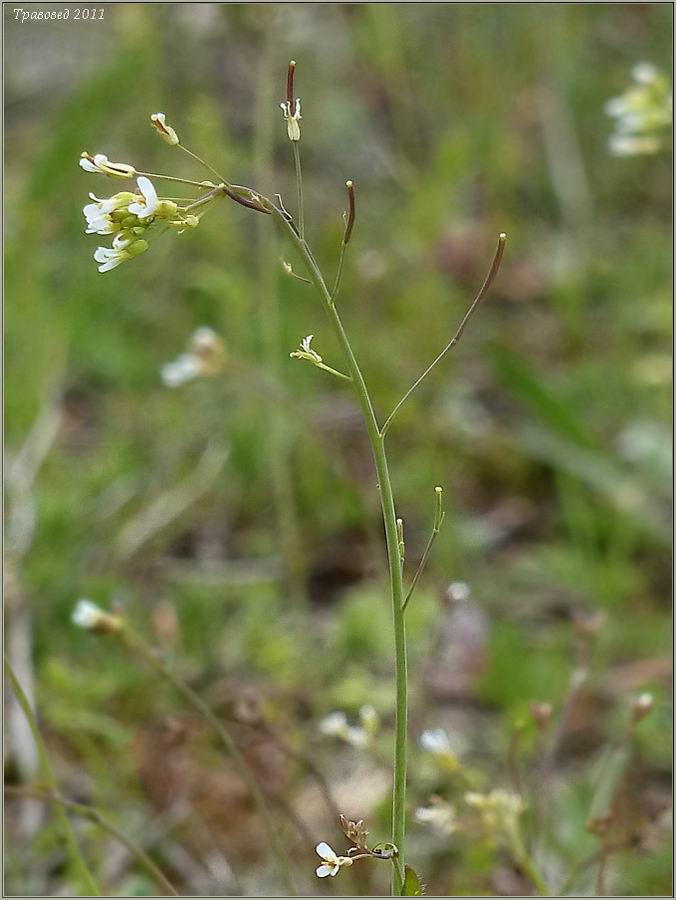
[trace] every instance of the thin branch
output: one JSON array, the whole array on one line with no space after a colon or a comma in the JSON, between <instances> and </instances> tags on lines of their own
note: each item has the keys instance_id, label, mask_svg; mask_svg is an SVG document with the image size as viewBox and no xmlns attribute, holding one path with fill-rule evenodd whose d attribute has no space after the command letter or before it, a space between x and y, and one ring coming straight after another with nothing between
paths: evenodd
<instances>
[{"instance_id":1,"label":"thin branch","mask_svg":"<svg viewBox=\"0 0 676 900\"><path fill-rule=\"evenodd\" d=\"M4 661L5 670L17 700L24 714L30 728L38 753L43 773L50 788L54 793L58 795L58 783L44 741L40 732L34 712L22 687L6 655ZM87 889L94 896L101 896L102 893L83 856L70 820L62 807L57 806L57 817L61 826L66 846L74 867L79 873Z\"/></svg>"},{"instance_id":2,"label":"thin branch","mask_svg":"<svg viewBox=\"0 0 676 900\"><path fill-rule=\"evenodd\" d=\"M169 880L145 851L122 833L95 808L89 805L71 801L53 792L25 787L4 786L5 793L19 797L25 797L61 805L64 809L92 822L107 832L132 853L157 881L160 887L168 896L180 896Z\"/></svg>"},{"instance_id":3,"label":"thin branch","mask_svg":"<svg viewBox=\"0 0 676 900\"><path fill-rule=\"evenodd\" d=\"M136 635L125 629L121 634L124 643L131 651L135 652L172 685L204 718L221 740L241 778L245 783L253 799L266 831L270 850L278 865L287 892L292 896L296 894L288 863L288 858L280 844L263 792L235 741L225 725L199 695L173 673L171 669Z\"/></svg>"},{"instance_id":4,"label":"thin branch","mask_svg":"<svg viewBox=\"0 0 676 900\"><path fill-rule=\"evenodd\" d=\"M224 182L225 180L221 174L211 166L211 165L196 154L180 143L179 142L176 146L204 167L217 178L219 182Z\"/></svg>"},{"instance_id":5,"label":"thin branch","mask_svg":"<svg viewBox=\"0 0 676 900\"><path fill-rule=\"evenodd\" d=\"M442 487L435 487L436 503L434 521L432 531L429 538L421 559L402 606L404 612L413 594L418 581L425 567L433 545L444 521L445 517L445 512L441 509L442 499Z\"/></svg>"},{"instance_id":6,"label":"thin branch","mask_svg":"<svg viewBox=\"0 0 676 900\"><path fill-rule=\"evenodd\" d=\"M341 245L340 253L336 277L333 288L331 292L331 303L334 303L339 291L342 278L346 248L351 236L355 221L356 214L354 186L352 180L347 180L346 185L348 196L348 210L343 216L345 223L345 227Z\"/></svg>"},{"instance_id":7,"label":"thin branch","mask_svg":"<svg viewBox=\"0 0 676 900\"><path fill-rule=\"evenodd\" d=\"M428 375L444 357L459 341L469 321L478 308L481 301L493 282L499 269L503 255L507 234L501 233L498 238L498 245L488 273L479 291L462 320L454 336L430 365L420 376L398 402L386 420L381 430L381 435L384 436L399 409Z\"/></svg>"}]
</instances>

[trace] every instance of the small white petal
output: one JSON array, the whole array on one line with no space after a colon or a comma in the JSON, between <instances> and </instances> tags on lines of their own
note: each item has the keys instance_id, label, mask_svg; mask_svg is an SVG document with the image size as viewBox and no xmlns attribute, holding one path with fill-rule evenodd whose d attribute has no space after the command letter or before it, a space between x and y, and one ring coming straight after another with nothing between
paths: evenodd
<instances>
[{"instance_id":1,"label":"small white petal","mask_svg":"<svg viewBox=\"0 0 676 900\"><path fill-rule=\"evenodd\" d=\"M190 381L199 376L202 372L202 362L196 357L190 354L184 354L173 361L164 365L160 372L163 383L170 388L174 388Z\"/></svg>"},{"instance_id":2,"label":"small white petal","mask_svg":"<svg viewBox=\"0 0 676 900\"><path fill-rule=\"evenodd\" d=\"M73 623L79 627L86 629L91 629L99 622L103 612L98 605L86 599L82 599L77 602L71 618Z\"/></svg>"},{"instance_id":3,"label":"small white petal","mask_svg":"<svg viewBox=\"0 0 676 900\"><path fill-rule=\"evenodd\" d=\"M324 860L332 864L335 864L337 857L332 848L325 842L320 842L315 849L317 854Z\"/></svg>"},{"instance_id":4,"label":"small white petal","mask_svg":"<svg viewBox=\"0 0 676 900\"><path fill-rule=\"evenodd\" d=\"M335 874L332 868L326 865L320 865L316 870L317 877L322 878Z\"/></svg>"}]
</instances>

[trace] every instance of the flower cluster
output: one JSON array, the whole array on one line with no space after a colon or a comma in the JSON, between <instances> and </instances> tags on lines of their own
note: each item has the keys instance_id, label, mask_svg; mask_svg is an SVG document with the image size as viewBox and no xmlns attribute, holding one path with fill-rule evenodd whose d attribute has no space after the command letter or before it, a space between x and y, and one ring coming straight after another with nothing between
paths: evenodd
<instances>
[{"instance_id":1,"label":"flower cluster","mask_svg":"<svg viewBox=\"0 0 676 900\"><path fill-rule=\"evenodd\" d=\"M112 248L99 247L93 256L99 264L99 272L105 272L146 251L149 243L144 239L147 232L155 223L163 221L172 226L189 227L192 223L186 221L186 217L179 215L177 204L172 201L160 199L152 182L145 175L137 178L138 192L134 193L127 191L119 192L109 198L101 199L90 193L91 202L82 209L87 225L85 233L103 235L114 234Z\"/></svg>"},{"instance_id":2,"label":"flower cluster","mask_svg":"<svg viewBox=\"0 0 676 900\"><path fill-rule=\"evenodd\" d=\"M161 370L161 377L165 385L170 388L174 388L200 377L213 377L222 371L226 361L225 347L220 337L209 327L203 326L195 330L191 337L186 351L174 360L164 365Z\"/></svg>"},{"instance_id":3,"label":"flower cluster","mask_svg":"<svg viewBox=\"0 0 676 900\"><path fill-rule=\"evenodd\" d=\"M663 132L671 126L672 118L672 96L667 79L652 64L644 62L636 65L632 72L634 83L620 96L610 99L606 105L606 113L614 118L616 129L609 141L610 152L617 156L629 156L651 154L658 152L663 144Z\"/></svg>"},{"instance_id":4,"label":"flower cluster","mask_svg":"<svg viewBox=\"0 0 676 900\"><path fill-rule=\"evenodd\" d=\"M478 813L482 829L486 835L497 843L503 841L512 842L518 830L518 824L519 818L526 808L525 803L519 795L502 789L494 789L487 793L469 792L464 795L465 802Z\"/></svg>"},{"instance_id":5,"label":"flower cluster","mask_svg":"<svg viewBox=\"0 0 676 900\"><path fill-rule=\"evenodd\" d=\"M179 233L199 225L199 216L190 211L202 207L221 193L220 188L209 181L189 182L207 193L192 201L188 200L186 205L180 205L172 199L160 197L151 179L128 163L111 162L105 154L90 154L86 151L81 154L79 162L84 172L101 174L112 178L131 179L136 177L136 191L121 191L103 200L90 192L90 202L83 209L87 234L114 235L111 247L99 247L93 255L101 273L106 272L148 250L147 236L150 230L158 231L157 225L177 229ZM178 145L179 140L175 130L167 124L163 112L150 115L150 123L166 143L173 146Z\"/></svg>"}]
</instances>

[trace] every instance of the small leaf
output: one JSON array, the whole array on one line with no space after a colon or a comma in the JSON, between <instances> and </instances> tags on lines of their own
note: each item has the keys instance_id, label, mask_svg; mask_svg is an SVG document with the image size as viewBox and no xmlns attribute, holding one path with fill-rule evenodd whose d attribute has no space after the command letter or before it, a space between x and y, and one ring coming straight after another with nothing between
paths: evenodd
<instances>
[{"instance_id":1,"label":"small leaf","mask_svg":"<svg viewBox=\"0 0 676 900\"><path fill-rule=\"evenodd\" d=\"M405 876L401 894L403 896L424 896L424 889L421 881L418 875L410 866L406 865L405 868Z\"/></svg>"}]
</instances>

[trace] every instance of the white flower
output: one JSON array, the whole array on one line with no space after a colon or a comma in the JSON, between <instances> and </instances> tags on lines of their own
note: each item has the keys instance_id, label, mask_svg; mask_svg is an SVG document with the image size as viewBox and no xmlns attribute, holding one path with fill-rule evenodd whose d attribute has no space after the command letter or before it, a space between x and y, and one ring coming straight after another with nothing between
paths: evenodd
<instances>
[{"instance_id":1,"label":"white flower","mask_svg":"<svg viewBox=\"0 0 676 900\"><path fill-rule=\"evenodd\" d=\"M159 201L157 193L151 181L143 175L137 179L137 184L141 193L141 197L134 202L129 204L128 210L131 214L135 215L140 219L146 218L153 215L157 208Z\"/></svg>"},{"instance_id":2,"label":"white flower","mask_svg":"<svg viewBox=\"0 0 676 900\"><path fill-rule=\"evenodd\" d=\"M612 154L618 156L630 156L654 154L660 150L663 145L663 132L672 125L672 96L667 78L650 63L642 62L634 66L632 73L634 81L622 95L609 99L605 106L606 113L615 119L615 132L609 140L609 149Z\"/></svg>"},{"instance_id":3,"label":"white flower","mask_svg":"<svg viewBox=\"0 0 676 900\"><path fill-rule=\"evenodd\" d=\"M150 116L151 125L160 135L166 143L173 146L179 143L179 139L176 132L171 126L166 123L165 114L161 113L155 113Z\"/></svg>"},{"instance_id":4,"label":"white flower","mask_svg":"<svg viewBox=\"0 0 676 900\"><path fill-rule=\"evenodd\" d=\"M111 177L128 178L134 177L136 173L134 167L128 164L110 162L105 154L96 154L93 156L85 151L81 155L79 165L87 172L104 174Z\"/></svg>"},{"instance_id":5,"label":"white flower","mask_svg":"<svg viewBox=\"0 0 676 900\"><path fill-rule=\"evenodd\" d=\"M174 388L201 376L213 376L222 371L226 360L226 355L224 343L217 333L208 327L202 326L195 330L189 341L187 352L182 354L173 361L166 364L161 368L161 379L168 388Z\"/></svg>"},{"instance_id":6,"label":"white flower","mask_svg":"<svg viewBox=\"0 0 676 900\"><path fill-rule=\"evenodd\" d=\"M652 709L654 704L654 698L652 694L648 692L644 692L635 698L631 706L633 718L637 722L644 718Z\"/></svg>"},{"instance_id":7,"label":"white flower","mask_svg":"<svg viewBox=\"0 0 676 900\"><path fill-rule=\"evenodd\" d=\"M364 729L357 727L349 727L344 737L344 740L353 747L360 750L365 749L370 742L370 737Z\"/></svg>"},{"instance_id":8,"label":"white flower","mask_svg":"<svg viewBox=\"0 0 676 900\"><path fill-rule=\"evenodd\" d=\"M190 354L182 354L174 360L162 366L160 372L162 380L166 387L175 388L180 386L198 377L202 374L202 367L199 358Z\"/></svg>"},{"instance_id":9,"label":"white flower","mask_svg":"<svg viewBox=\"0 0 676 900\"><path fill-rule=\"evenodd\" d=\"M458 830L458 826L455 809L452 805L445 802L438 797L432 797L430 806L417 808L414 813L414 820L420 824L427 825L440 831L446 834L450 834Z\"/></svg>"},{"instance_id":10,"label":"white flower","mask_svg":"<svg viewBox=\"0 0 676 900\"><path fill-rule=\"evenodd\" d=\"M77 626L86 630L101 633L111 633L115 631L119 631L122 625L122 620L118 617L104 612L98 605L87 599L80 599L77 603L71 617L72 622Z\"/></svg>"},{"instance_id":11,"label":"white flower","mask_svg":"<svg viewBox=\"0 0 676 900\"><path fill-rule=\"evenodd\" d=\"M518 827L518 818L526 807L522 798L517 794L501 789L495 789L486 794L471 792L466 793L464 798L467 805L478 811L483 829L494 839L506 838L511 839Z\"/></svg>"},{"instance_id":12,"label":"white flower","mask_svg":"<svg viewBox=\"0 0 676 900\"><path fill-rule=\"evenodd\" d=\"M468 584L463 581L455 581L450 583L447 590L447 594L450 599L458 603L468 601L471 595L471 590Z\"/></svg>"},{"instance_id":13,"label":"white flower","mask_svg":"<svg viewBox=\"0 0 676 900\"><path fill-rule=\"evenodd\" d=\"M448 734L443 728L425 730L420 737L420 744L423 749L433 754L448 770L452 771L456 769L460 766L460 762L457 751L452 745Z\"/></svg>"},{"instance_id":14,"label":"white flower","mask_svg":"<svg viewBox=\"0 0 676 900\"><path fill-rule=\"evenodd\" d=\"M641 155L649 155L658 152L662 145L662 140L658 137L653 135L649 136L643 136L620 134L614 134L609 140L609 149L612 155L619 157L625 157Z\"/></svg>"},{"instance_id":15,"label":"white flower","mask_svg":"<svg viewBox=\"0 0 676 900\"><path fill-rule=\"evenodd\" d=\"M99 272L103 273L111 270L126 261L144 252L148 247L148 243L143 240L135 240L129 237L124 233L120 233L115 236L114 243L118 245L111 248L99 247L94 254L95 261L99 263Z\"/></svg>"},{"instance_id":16,"label":"white flower","mask_svg":"<svg viewBox=\"0 0 676 900\"><path fill-rule=\"evenodd\" d=\"M315 847L316 852L323 862L316 870L316 875L321 878L329 876L335 876L339 871L341 867L347 867L352 865L353 861L350 857L338 856L326 842L321 842Z\"/></svg>"},{"instance_id":17,"label":"white flower","mask_svg":"<svg viewBox=\"0 0 676 900\"><path fill-rule=\"evenodd\" d=\"M300 141L301 135L299 121L301 118L301 102L299 97L292 101L285 101L280 104L287 126L288 137L290 141Z\"/></svg>"},{"instance_id":18,"label":"white flower","mask_svg":"<svg viewBox=\"0 0 676 900\"><path fill-rule=\"evenodd\" d=\"M371 736L364 728L349 726L346 715L341 711L337 711L330 714L320 721L318 727L320 732L326 736L335 737L346 742L357 749L364 749L370 742Z\"/></svg>"},{"instance_id":19,"label":"white flower","mask_svg":"<svg viewBox=\"0 0 676 900\"><path fill-rule=\"evenodd\" d=\"M343 712L337 711L330 714L320 721L318 727L321 733L328 736L339 737L344 740L349 730L346 717Z\"/></svg>"},{"instance_id":20,"label":"white flower","mask_svg":"<svg viewBox=\"0 0 676 900\"><path fill-rule=\"evenodd\" d=\"M322 357L311 348L311 343L313 339L314 335L310 334L302 339L300 348L290 353L291 358L303 359L311 362L314 364L322 363Z\"/></svg>"},{"instance_id":21,"label":"white flower","mask_svg":"<svg viewBox=\"0 0 676 900\"><path fill-rule=\"evenodd\" d=\"M656 68L652 63L646 62L641 62L636 64L632 70L632 76L639 84L648 85L655 81L658 77L658 72Z\"/></svg>"},{"instance_id":22,"label":"white flower","mask_svg":"<svg viewBox=\"0 0 676 900\"><path fill-rule=\"evenodd\" d=\"M449 736L443 728L425 730L420 737L420 744L422 748L433 754L438 755L451 751Z\"/></svg>"},{"instance_id":23,"label":"white flower","mask_svg":"<svg viewBox=\"0 0 676 900\"><path fill-rule=\"evenodd\" d=\"M87 222L86 233L106 234L118 232L122 227L119 221L115 221L112 214L125 208L136 196L130 192L120 192L107 199L99 199L93 193L89 194L90 199L95 201L84 206L83 213Z\"/></svg>"}]
</instances>

